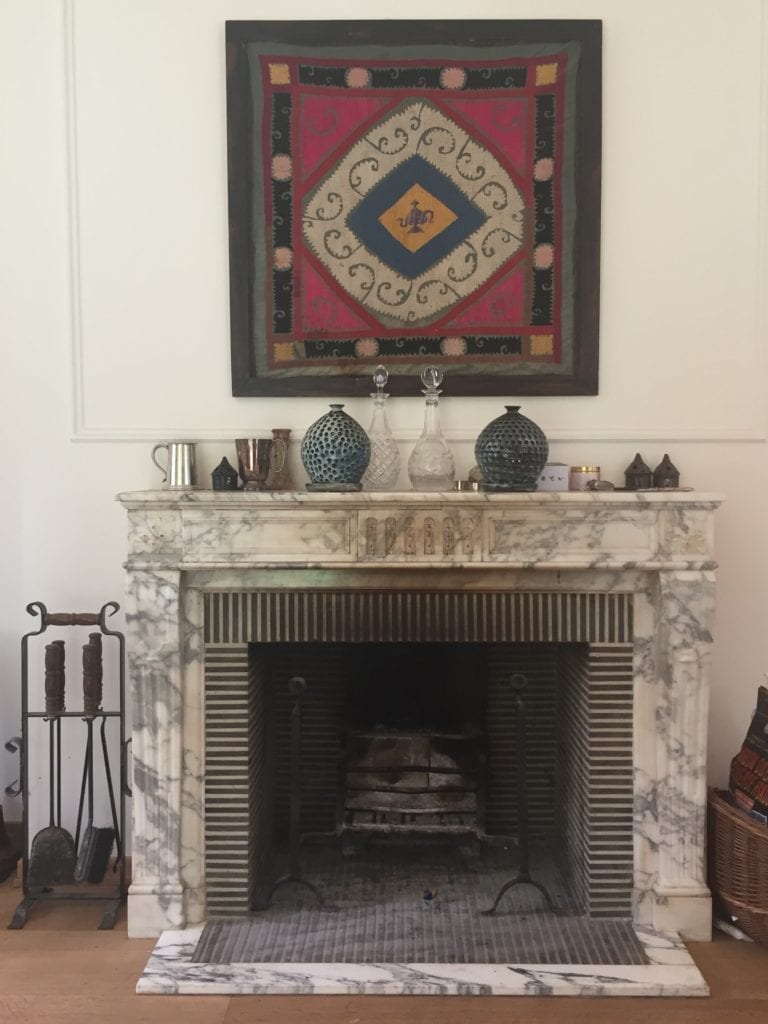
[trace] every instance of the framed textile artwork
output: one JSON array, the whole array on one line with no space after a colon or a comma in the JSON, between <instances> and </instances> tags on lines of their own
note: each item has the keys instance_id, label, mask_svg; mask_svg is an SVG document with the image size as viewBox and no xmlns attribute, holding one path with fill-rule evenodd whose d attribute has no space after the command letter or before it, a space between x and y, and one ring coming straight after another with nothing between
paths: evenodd
<instances>
[{"instance_id":1,"label":"framed textile artwork","mask_svg":"<svg viewBox=\"0 0 768 1024\"><path fill-rule=\"evenodd\" d=\"M377 363L387 365L392 393L416 394L424 365L441 365L451 395L593 394L597 393L601 134L601 23L597 21L297 21L227 23L227 70L232 362L234 395L365 395Z\"/></svg>"}]
</instances>

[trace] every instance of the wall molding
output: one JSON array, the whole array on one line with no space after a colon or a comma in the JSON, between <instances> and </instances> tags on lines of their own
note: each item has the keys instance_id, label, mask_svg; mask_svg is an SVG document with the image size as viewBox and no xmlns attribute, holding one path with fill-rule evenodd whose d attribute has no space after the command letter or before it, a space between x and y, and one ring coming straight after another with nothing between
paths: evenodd
<instances>
[{"instance_id":1,"label":"wall molding","mask_svg":"<svg viewBox=\"0 0 768 1024\"><path fill-rule=\"evenodd\" d=\"M765 433L756 431L729 431L725 432L684 430L674 427L668 429L640 430L584 427L579 429L555 428L545 431L549 443L575 443L590 442L632 444L637 442L759 444L768 441ZM76 434L70 439L74 442L107 442L144 443L181 439L203 442L233 441L236 437L254 436L270 432L270 427L251 424L239 428L213 428L202 430L198 427L183 426L178 428L161 427L121 428L106 427ZM486 421L474 427L458 430L444 429L443 434L448 442L473 444L482 429L487 425ZM421 434L421 426L392 430L398 444L414 443ZM291 442L302 440L306 429L291 429Z\"/></svg>"},{"instance_id":2,"label":"wall molding","mask_svg":"<svg viewBox=\"0 0 768 1024\"><path fill-rule=\"evenodd\" d=\"M73 440L86 439L89 433L85 425L84 405L82 287L82 273L80 252L79 173L79 159L77 109L75 21L74 0L64 0L63 15L64 49L67 192L67 218L69 237L69 269L72 413Z\"/></svg>"},{"instance_id":3,"label":"wall molding","mask_svg":"<svg viewBox=\"0 0 768 1024\"><path fill-rule=\"evenodd\" d=\"M269 428L256 426L244 407L244 419L250 419L249 425L242 428L218 426L204 428L184 425L168 426L109 424L92 425L88 421L86 392L82 270L80 239L80 210L76 14L77 0L63 0L63 43L64 47L69 264L71 375L71 441L78 443L144 442L183 437L200 441L227 441L237 436L252 436L255 431ZM760 134L758 164L756 169L758 228L755 274L755 355L761 379L767 383L764 392L768 394L768 203L768 0L761 0ZM674 443L765 443L768 439L768 400L756 417L762 421L755 428L691 428L672 424L638 429L625 424L612 427L598 427L588 424L575 428L554 428L546 431L549 442L559 443L596 442L630 444L649 442ZM486 424L486 420L473 427L444 431L447 440L457 443L472 443ZM396 439L402 444L414 442L422 432L420 424L394 431ZM299 441L303 436L304 430L294 430L291 435Z\"/></svg>"}]
</instances>

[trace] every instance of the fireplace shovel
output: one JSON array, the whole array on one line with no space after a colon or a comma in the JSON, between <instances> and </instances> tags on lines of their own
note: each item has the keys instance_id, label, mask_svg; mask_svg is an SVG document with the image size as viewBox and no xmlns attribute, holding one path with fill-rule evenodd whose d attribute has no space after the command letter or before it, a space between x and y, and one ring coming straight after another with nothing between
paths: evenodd
<instances>
[{"instance_id":1,"label":"fireplace shovel","mask_svg":"<svg viewBox=\"0 0 768 1024\"><path fill-rule=\"evenodd\" d=\"M64 699L65 677L64 660L65 656L64 641L55 641L46 646L45 661L45 708L49 726L49 826L36 833L31 845L27 878L28 889L37 889L73 883L76 854L73 837L61 825L61 714L65 708Z\"/></svg>"},{"instance_id":2,"label":"fireplace shovel","mask_svg":"<svg viewBox=\"0 0 768 1024\"><path fill-rule=\"evenodd\" d=\"M74 876L76 882L100 882L104 877L116 835L116 829L107 827L97 828L93 826L94 781L93 772L93 719L100 711L102 700L102 657L101 634L91 633L89 643L83 646L83 687L84 713L87 730L87 741L83 784L87 783L88 809L88 821L79 847ZM78 814L78 837L81 819L83 791L81 787L81 802ZM102 739L106 760L106 742L102 729ZM114 801L110 792L113 805L114 812Z\"/></svg>"}]
</instances>

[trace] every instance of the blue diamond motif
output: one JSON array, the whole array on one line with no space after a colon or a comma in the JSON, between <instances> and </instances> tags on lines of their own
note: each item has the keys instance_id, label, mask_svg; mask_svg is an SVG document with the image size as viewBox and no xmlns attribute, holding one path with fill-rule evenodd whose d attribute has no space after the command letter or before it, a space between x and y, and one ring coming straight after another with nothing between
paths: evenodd
<instances>
[{"instance_id":1,"label":"blue diamond motif","mask_svg":"<svg viewBox=\"0 0 768 1024\"><path fill-rule=\"evenodd\" d=\"M372 188L347 217L347 225L367 249L393 270L404 277L414 279L445 257L464 241L488 219L487 215L474 203L445 175L422 157L414 155L403 162ZM442 203L456 216L456 220L415 252L408 251L380 222L379 218L414 185L419 185Z\"/></svg>"}]
</instances>

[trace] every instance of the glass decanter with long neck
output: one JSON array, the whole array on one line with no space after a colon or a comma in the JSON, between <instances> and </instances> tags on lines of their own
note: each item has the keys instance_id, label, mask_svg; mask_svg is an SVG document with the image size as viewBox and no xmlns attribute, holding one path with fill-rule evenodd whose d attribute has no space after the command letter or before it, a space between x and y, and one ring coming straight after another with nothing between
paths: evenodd
<instances>
[{"instance_id":1,"label":"glass decanter with long neck","mask_svg":"<svg viewBox=\"0 0 768 1024\"><path fill-rule=\"evenodd\" d=\"M424 426L422 433L410 457L408 465L408 474L415 491L452 491L455 475L455 465L454 458L441 432L439 416L439 387L443 379L443 372L437 366L428 366L423 370L421 377L426 404Z\"/></svg>"},{"instance_id":2,"label":"glass decanter with long neck","mask_svg":"<svg viewBox=\"0 0 768 1024\"><path fill-rule=\"evenodd\" d=\"M393 489L398 479L400 470L400 455L398 446L388 424L385 403L390 396L384 392L389 375L384 366L377 366L372 377L377 390L370 396L374 404L371 424L368 430L368 435L371 445L371 458L362 479L364 489L374 491L385 491Z\"/></svg>"}]
</instances>

